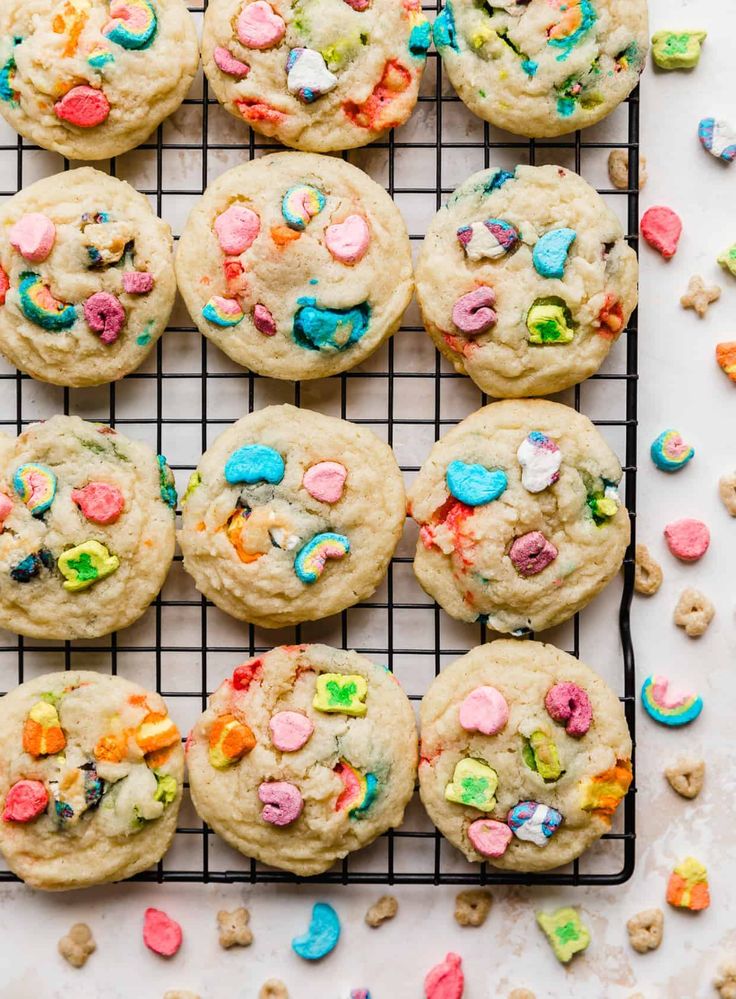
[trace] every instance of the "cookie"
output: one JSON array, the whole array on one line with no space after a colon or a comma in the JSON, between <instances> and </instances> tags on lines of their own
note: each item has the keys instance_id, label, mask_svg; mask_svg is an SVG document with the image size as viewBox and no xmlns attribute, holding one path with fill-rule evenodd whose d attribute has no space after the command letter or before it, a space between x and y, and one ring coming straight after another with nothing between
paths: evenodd
<instances>
[{"instance_id":1,"label":"cookie","mask_svg":"<svg viewBox=\"0 0 736 999\"><path fill-rule=\"evenodd\" d=\"M184 756L180 736L161 697L118 676L77 670L42 675L14 689L0 700L0 848L10 869L29 885L48 890L79 888L127 878L158 863L174 837L183 784Z\"/></svg>"},{"instance_id":2,"label":"cookie","mask_svg":"<svg viewBox=\"0 0 736 999\"><path fill-rule=\"evenodd\" d=\"M197 588L224 611L262 627L273 628L326 617L369 597L383 578L402 531L405 515L405 497L402 478L391 449L367 429L314 412L286 405L268 407L245 417L221 434L203 456L183 500L183 517L179 540L184 556L184 567L193 577Z\"/></svg>"},{"instance_id":3,"label":"cookie","mask_svg":"<svg viewBox=\"0 0 736 999\"><path fill-rule=\"evenodd\" d=\"M483 391L496 397L517 397L558 392L595 374L624 328L637 302L638 265L635 252L627 245L620 222L593 188L574 172L548 165L539 167L518 166L512 171L491 168L473 175L455 191L430 224L416 268L417 293L425 326L436 345L459 373L468 374Z\"/></svg>"},{"instance_id":4,"label":"cookie","mask_svg":"<svg viewBox=\"0 0 736 999\"><path fill-rule=\"evenodd\" d=\"M648 16L646 0L502 0L489 6L479 5L470 0L446 0L443 10L434 23L433 35L444 67L459 97L473 113L502 129L527 137L546 137L562 135L596 123L619 105L637 85L648 52Z\"/></svg>"},{"instance_id":5,"label":"cookie","mask_svg":"<svg viewBox=\"0 0 736 999\"><path fill-rule=\"evenodd\" d=\"M421 704L419 785L422 802L439 831L472 862L486 861L500 869L529 872L548 870L571 862L611 827L612 816L631 783L631 741L622 706L615 694L591 668L553 646L531 641L499 640L474 649L441 671L425 695ZM485 700L491 692L507 706L502 725Z\"/></svg>"},{"instance_id":6,"label":"cookie","mask_svg":"<svg viewBox=\"0 0 736 999\"><path fill-rule=\"evenodd\" d=\"M323 873L337 860L366 845L388 829L399 825L414 788L417 758L416 728L411 704L390 672L356 653L318 645L280 646L238 667L212 694L207 709L195 724L187 742L187 761L192 799L198 813L227 843L247 856L302 876Z\"/></svg>"},{"instance_id":7,"label":"cookie","mask_svg":"<svg viewBox=\"0 0 736 999\"><path fill-rule=\"evenodd\" d=\"M294 380L324 377L351 368L372 353L397 328L413 292L411 250L405 224L389 195L363 172L340 159L290 152L263 157L222 174L207 190L190 215L179 244L176 265L179 286L190 313L200 330L235 361L266 376Z\"/></svg>"},{"instance_id":8,"label":"cookie","mask_svg":"<svg viewBox=\"0 0 736 999\"><path fill-rule=\"evenodd\" d=\"M544 400L493 402L465 419L436 443L409 491L409 510L420 529L413 568L421 586L452 616L464 622L484 621L491 630L520 634L552 628L582 609L620 569L630 534L629 516L617 493L622 471L618 460L588 418L565 406Z\"/></svg>"},{"instance_id":9,"label":"cookie","mask_svg":"<svg viewBox=\"0 0 736 999\"><path fill-rule=\"evenodd\" d=\"M318 4L304 4L296 0L211 0L205 14L202 45L203 67L215 95L231 114L265 136L272 136L288 146L314 152L329 152L367 145L387 130L405 123L414 108L430 42L430 25L416 0L323 0Z\"/></svg>"},{"instance_id":10,"label":"cookie","mask_svg":"<svg viewBox=\"0 0 736 999\"><path fill-rule=\"evenodd\" d=\"M164 456L157 456L145 445L128 439L108 426L88 423L75 416L56 415L44 423L30 424L16 440L0 433L0 627L27 636L48 639L95 638L129 626L141 616L162 587L174 554L176 490Z\"/></svg>"},{"instance_id":11,"label":"cookie","mask_svg":"<svg viewBox=\"0 0 736 999\"><path fill-rule=\"evenodd\" d=\"M16 367L41 380L64 386L92 386L119 379L142 363L166 326L174 301L176 286L173 263L173 241L170 226L153 214L148 199L124 182L87 166L40 180L5 202L0 212L0 282L5 289L0 308L0 350Z\"/></svg>"},{"instance_id":12,"label":"cookie","mask_svg":"<svg viewBox=\"0 0 736 999\"><path fill-rule=\"evenodd\" d=\"M162 121L179 107L193 80L200 59L193 20L181 0L7 0L0 11L0 113L25 139L69 158L79 160L102 160L121 154L144 142Z\"/></svg>"}]
</instances>

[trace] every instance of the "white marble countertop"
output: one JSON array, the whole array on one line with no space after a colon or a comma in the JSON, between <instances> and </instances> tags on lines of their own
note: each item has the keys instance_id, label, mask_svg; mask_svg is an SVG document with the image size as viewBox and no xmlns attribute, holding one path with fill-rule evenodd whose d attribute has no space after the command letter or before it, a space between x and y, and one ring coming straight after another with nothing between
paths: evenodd
<instances>
[{"instance_id":1,"label":"white marble countertop","mask_svg":"<svg viewBox=\"0 0 736 999\"><path fill-rule=\"evenodd\" d=\"M736 337L731 320L736 299L736 280L717 268L715 255L736 240L736 166L727 169L703 152L696 139L697 121L706 114L736 119L733 56L736 8L730 0L650 0L652 29L695 26L710 31L699 67L692 73L654 73L650 64L643 83L641 133L650 176L641 205L666 204L680 212L685 231L676 257L667 264L644 245L641 260L640 359L639 535L664 567L664 586L654 598L636 598L632 612L639 681L655 670L695 685L703 695L706 709L691 728L674 732L656 725L637 707L637 862L634 877L624 886L598 889L495 889L492 912L483 929L460 929L453 919L455 888L396 888L401 908L397 918L375 932L362 923L365 910L382 888L123 885L49 897L12 884L0 887L0 999L49 999L76 994L96 999L157 999L169 988L189 989L206 999L255 999L262 981L274 975L287 982L292 999L347 999L351 988L369 987L374 999L419 999L424 974L451 949L463 956L467 999L504 998L513 987L528 987L541 999L626 999L639 991L647 999L693 999L717 995L710 984L720 959L736 952L736 904L731 890L736 874L736 858L729 823L734 817L733 723L735 631L732 557L736 552L736 521L730 519L716 496L719 475L736 467L733 431L736 391L713 360L716 342ZM567 969L557 963L534 922L534 908L578 904L593 936L589 950ZM690 852L708 865L712 896L711 909L695 916L670 909L663 899L672 864ZM329 900L340 913L344 936L333 955L311 967L290 952L290 938L306 929L313 901ZM679 564L665 551L663 525L680 516L700 517L712 527L712 547L697 565ZM182 923L186 939L180 953L168 963L145 950L141 935L142 912L149 904L164 909ZM718 611L708 633L699 640L688 639L670 620L678 594L685 585L696 585L712 598ZM664 476L650 464L647 444L666 427L677 427L696 448L696 459L678 476ZM702 755L708 764L705 790L694 803L676 797L663 778L663 767L683 753ZM652 905L666 909L664 942L658 951L641 957L628 947L626 918ZM222 952L217 943L215 912L247 904L255 939L251 948ZM76 920L91 924L99 948L81 972L68 967L56 953L56 942ZM695 272L722 286L723 296L703 321L679 307L679 297ZM610 630L600 630L600 647L583 656L596 668L620 669L614 593L608 597Z\"/></svg>"}]
</instances>

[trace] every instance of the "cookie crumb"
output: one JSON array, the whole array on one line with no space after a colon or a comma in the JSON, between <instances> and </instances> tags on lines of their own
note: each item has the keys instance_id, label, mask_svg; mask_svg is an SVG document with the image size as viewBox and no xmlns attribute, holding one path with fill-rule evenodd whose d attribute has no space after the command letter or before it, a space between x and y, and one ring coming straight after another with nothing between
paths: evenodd
<instances>
[{"instance_id":1,"label":"cookie crumb","mask_svg":"<svg viewBox=\"0 0 736 999\"><path fill-rule=\"evenodd\" d=\"M638 542L636 546L635 577L634 587L637 593L648 596L656 593L661 586L663 579L663 573L661 567L651 555L646 545Z\"/></svg>"},{"instance_id":2,"label":"cookie crumb","mask_svg":"<svg viewBox=\"0 0 736 999\"><path fill-rule=\"evenodd\" d=\"M665 769L665 776L673 790L680 795L688 799L693 799L698 796L704 784L705 764L703 760L697 760L690 758L681 758L673 765Z\"/></svg>"},{"instance_id":3,"label":"cookie crumb","mask_svg":"<svg viewBox=\"0 0 736 999\"><path fill-rule=\"evenodd\" d=\"M288 990L282 981L275 979L270 979L264 983L259 992L258 999L289 999Z\"/></svg>"},{"instance_id":4,"label":"cookie crumb","mask_svg":"<svg viewBox=\"0 0 736 999\"><path fill-rule=\"evenodd\" d=\"M707 286L701 276L695 275L689 279L687 292L681 296L680 303L684 309L693 309L700 318L704 318L710 305L719 299L721 295L721 288L715 285Z\"/></svg>"},{"instance_id":5,"label":"cookie crumb","mask_svg":"<svg viewBox=\"0 0 736 999\"><path fill-rule=\"evenodd\" d=\"M249 925L250 915L248 910L242 906L232 911L220 910L217 914L217 919L219 931L219 944L224 949L228 949L234 946L246 947L253 942L253 935Z\"/></svg>"},{"instance_id":6,"label":"cookie crumb","mask_svg":"<svg viewBox=\"0 0 736 999\"><path fill-rule=\"evenodd\" d=\"M663 924L664 920L663 913L659 908L645 909L629 919L626 924L630 942L633 949L639 953L644 953L657 949L661 944L663 933Z\"/></svg>"},{"instance_id":7,"label":"cookie crumb","mask_svg":"<svg viewBox=\"0 0 736 999\"><path fill-rule=\"evenodd\" d=\"M61 938L58 943L58 953L71 965L76 968L82 968L89 957L97 948L89 926L84 923L76 923L70 929L67 935Z\"/></svg>"},{"instance_id":8,"label":"cookie crumb","mask_svg":"<svg viewBox=\"0 0 736 999\"><path fill-rule=\"evenodd\" d=\"M736 517L736 472L732 472L723 475L719 480L719 496L723 504L727 511L732 517Z\"/></svg>"},{"instance_id":9,"label":"cookie crumb","mask_svg":"<svg viewBox=\"0 0 736 999\"><path fill-rule=\"evenodd\" d=\"M682 593L676 605L674 612L674 621L677 626L683 628L688 636L692 638L700 637L705 633L715 614L715 609L712 603L704 594L692 588L687 588Z\"/></svg>"},{"instance_id":10,"label":"cookie crumb","mask_svg":"<svg viewBox=\"0 0 736 999\"><path fill-rule=\"evenodd\" d=\"M723 962L719 967L718 971L713 983L715 990L719 993L720 999L736 999L736 960L731 959Z\"/></svg>"},{"instance_id":11,"label":"cookie crumb","mask_svg":"<svg viewBox=\"0 0 736 999\"><path fill-rule=\"evenodd\" d=\"M461 926L479 927L484 924L489 914L492 903L492 897L490 892L480 889L474 889L461 892L457 895L454 914L456 922Z\"/></svg>"},{"instance_id":12,"label":"cookie crumb","mask_svg":"<svg viewBox=\"0 0 736 999\"><path fill-rule=\"evenodd\" d=\"M629 156L627 150L621 149L614 149L609 153L608 162L608 171L611 182L617 189L624 190L629 188ZM648 178L646 157L640 155L639 162L639 190L643 190Z\"/></svg>"},{"instance_id":13,"label":"cookie crumb","mask_svg":"<svg viewBox=\"0 0 736 999\"><path fill-rule=\"evenodd\" d=\"M398 901L394 896L384 895L366 911L365 921L370 927L377 928L385 922L392 919L397 915L398 909Z\"/></svg>"}]
</instances>

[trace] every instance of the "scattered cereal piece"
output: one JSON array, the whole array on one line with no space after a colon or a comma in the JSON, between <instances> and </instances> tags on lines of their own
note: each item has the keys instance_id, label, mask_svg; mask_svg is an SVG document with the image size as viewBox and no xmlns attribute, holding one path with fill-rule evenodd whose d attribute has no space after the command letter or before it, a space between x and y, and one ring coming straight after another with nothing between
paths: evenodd
<instances>
[{"instance_id":1,"label":"scattered cereal piece","mask_svg":"<svg viewBox=\"0 0 736 999\"><path fill-rule=\"evenodd\" d=\"M700 120L698 128L698 136L703 147L715 157L729 164L736 158L736 134L730 124L724 120L710 117Z\"/></svg>"},{"instance_id":2,"label":"scattered cereal piece","mask_svg":"<svg viewBox=\"0 0 736 999\"><path fill-rule=\"evenodd\" d=\"M163 999L201 999L198 995L188 990L182 990L177 989L173 990L169 990L164 994Z\"/></svg>"},{"instance_id":3,"label":"scattered cereal piece","mask_svg":"<svg viewBox=\"0 0 736 999\"><path fill-rule=\"evenodd\" d=\"M707 32L699 30L686 30L676 31L662 30L655 33L652 37L652 53L655 64L662 69L668 70L691 69L698 64L701 52L701 43L707 38Z\"/></svg>"},{"instance_id":4,"label":"scattered cereal piece","mask_svg":"<svg viewBox=\"0 0 736 999\"><path fill-rule=\"evenodd\" d=\"M82 968L89 957L97 948L89 926L83 923L76 923L70 929L68 933L58 941L58 952L69 964L76 968Z\"/></svg>"},{"instance_id":5,"label":"scattered cereal piece","mask_svg":"<svg viewBox=\"0 0 736 999\"><path fill-rule=\"evenodd\" d=\"M425 999L462 999L464 988L464 977L462 969L462 962L460 956L451 952L446 955L444 961L430 970L424 980L424 991Z\"/></svg>"},{"instance_id":6,"label":"scattered cereal piece","mask_svg":"<svg viewBox=\"0 0 736 999\"><path fill-rule=\"evenodd\" d=\"M396 898L389 895L383 895L367 911L365 915L365 921L370 927L375 928L380 926L385 922L392 919L397 915L399 906Z\"/></svg>"},{"instance_id":7,"label":"scattered cereal piece","mask_svg":"<svg viewBox=\"0 0 736 999\"><path fill-rule=\"evenodd\" d=\"M721 999L736 999L736 960L730 960L722 963L719 967L718 971L713 983L714 987L719 994Z\"/></svg>"},{"instance_id":8,"label":"scattered cereal piece","mask_svg":"<svg viewBox=\"0 0 736 999\"><path fill-rule=\"evenodd\" d=\"M720 297L722 289L718 286L706 286L702 276L696 275L690 278L687 291L680 299L681 306L686 309L693 309L700 318L704 318L711 303L716 302Z\"/></svg>"},{"instance_id":9,"label":"scattered cereal piece","mask_svg":"<svg viewBox=\"0 0 736 999\"><path fill-rule=\"evenodd\" d=\"M313 961L319 960L331 952L339 941L341 929L338 916L334 908L326 903L316 903L313 908L310 924L307 933L292 940L292 948L296 954L306 960Z\"/></svg>"},{"instance_id":10,"label":"scattered cereal piece","mask_svg":"<svg viewBox=\"0 0 736 999\"><path fill-rule=\"evenodd\" d=\"M655 720L670 727L678 727L694 721L702 711L703 705L702 699L697 693L672 686L666 676L654 674L645 680L641 692L642 704L649 715Z\"/></svg>"},{"instance_id":11,"label":"scattered cereal piece","mask_svg":"<svg viewBox=\"0 0 736 999\"><path fill-rule=\"evenodd\" d=\"M688 857L675 867L669 879L666 898L668 903L674 907L681 908L686 908L692 911L702 911L710 906L710 898L706 867L693 857Z\"/></svg>"},{"instance_id":12,"label":"scattered cereal piece","mask_svg":"<svg viewBox=\"0 0 736 999\"><path fill-rule=\"evenodd\" d=\"M609 153L608 162L608 169L610 180L614 187L623 190L629 188L629 159L628 152L623 149L614 149ZM647 162L645 157L639 156L639 190L643 190L648 178L646 166Z\"/></svg>"},{"instance_id":13,"label":"scattered cereal piece","mask_svg":"<svg viewBox=\"0 0 736 999\"><path fill-rule=\"evenodd\" d=\"M182 930L180 925L163 911L150 907L145 910L144 918L143 937L145 945L151 950L164 957L170 957L177 953L182 943Z\"/></svg>"},{"instance_id":14,"label":"scattered cereal piece","mask_svg":"<svg viewBox=\"0 0 736 999\"><path fill-rule=\"evenodd\" d=\"M637 543L636 548L635 581L634 585L636 592L647 596L655 594L659 589L663 580L662 568L650 554L647 546L642 543Z\"/></svg>"},{"instance_id":15,"label":"scattered cereal piece","mask_svg":"<svg viewBox=\"0 0 736 999\"><path fill-rule=\"evenodd\" d=\"M682 593L675 607L674 614L674 621L677 626L684 628L688 637L694 638L702 636L707 629L715 614L715 609L711 601L701 592L691 588L686 588Z\"/></svg>"},{"instance_id":16,"label":"scattered cereal piece","mask_svg":"<svg viewBox=\"0 0 736 999\"><path fill-rule=\"evenodd\" d=\"M719 496L728 513L732 516L736 516L736 472L724 474L719 480Z\"/></svg>"},{"instance_id":17,"label":"scattered cereal piece","mask_svg":"<svg viewBox=\"0 0 736 999\"><path fill-rule=\"evenodd\" d=\"M241 907L231 911L221 910L217 912L217 920L219 931L219 943L224 950L236 946L245 947L250 945L253 940L253 935L249 925L250 915L248 909Z\"/></svg>"},{"instance_id":18,"label":"scattered cereal piece","mask_svg":"<svg viewBox=\"0 0 736 999\"><path fill-rule=\"evenodd\" d=\"M681 561L692 562L699 560L708 549L710 541L710 531L704 522L691 518L684 518L667 525L664 530L665 539L671 553Z\"/></svg>"},{"instance_id":19,"label":"scattered cereal piece","mask_svg":"<svg viewBox=\"0 0 736 999\"><path fill-rule=\"evenodd\" d=\"M698 796L704 784L705 764L703 760L695 760L691 758L684 758L678 760L675 764L665 769L665 775L671 787L680 795L688 799L693 799Z\"/></svg>"},{"instance_id":20,"label":"scattered cereal piece","mask_svg":"<svg viewBox=\"0 0 736 999\"><path fill-rule=\"evenodd\" d=\"M736 382L736 341L726 341L716 345L716 358L717 362L723 371L732 381Z\"/></svg>"},{"instance_id":21,"label":"scattered cereal piece","mask_svg":"<svg viewBox=\"0 0 736 999\"><path fill-rule=\"evenodd\" d=\"M508 999L537 999L534 993L527 989L521 988L523 989L515 989L509 994Z\"/></svg>"},{"instance_id":22,"label":"scattered cereal piece","mask_svg":"<svg viewBox=\"0 0 736 999\"><path fill-rule=\"evenodd\" d=\"M669 429L662 432L652 443L650 449L650 455L656 467L663 471L670 472L676 472L683 468L695 455L694 448L685 442L679 432L675 430Z\"/></svg>"},{"instance_id":23,"label":"scattered cereal piece","mask_svg":"<svg viewBox=\"0 0 736 999\"><path fill-rule=\"evenodd\" d=\"M563 963L568 963L576 953L582 952L588 947L590 940L590 935L588 930L582 922L576 909L569 907L562 907L551 913L541 912L536 913L537 923L546 935L558 960Z\"/></svg>"},{"instance_id":24,"label":"scattered cereal piece","mask_svg":"<svg viewBox=\"0 0 736 999\"><path fill-rule=\"evenodd\" d=\"M492 901L490 892L479 889L473 889L458 893L456 897L454 916L457 923L461 926L479 927L484 924L490 912Z\"/></svg>"},{"instance_id":25,"label":"scattered cereal piece","mask_svg":"<svg viewBox=\"0 0 736 999\"><path fill-rule=\"evenodd\" d=\"M282 981L275 979L268 979L261 988L259 992L258 999L289 999L289 995L285 985Z\"/></svg>"},{"instance_id":26,"label":"scattered cereal piece","mask_svg":"<svg viewBox=\"0 0 736 999\"><path fill-rule=\"evenodd\" d=\"M662 940L664 919L662 911L658 908L652 908L641 912L630 918L626 924L630 942L633 949L639 953L644 953L657 949L660 945Z\"/></svg>"},{"instance_id":27,"label":"scattered cereal piece","mask_svg":"<svg viewBox=\"0 0 736 999\"><path fill-rule=\"evenodd\" d=\"M646 211L643 215L640 224L641 234L648 244L666 259L671 259L676 252L682 231L682 222L678 215L671 209L665 206L654 206Z\"/></svg>"},{"instance_id":28,"label":"scattered cereal piece","mask_svg":"<svg viewBox=\"0 0 736 999\"><path fill-rule=\"evenodd\" d=\"M736 244L733 245L721 253L717 258L717 263L723 268L728 271L733 275L736 276Z\"/></svg>"}]
</instances>

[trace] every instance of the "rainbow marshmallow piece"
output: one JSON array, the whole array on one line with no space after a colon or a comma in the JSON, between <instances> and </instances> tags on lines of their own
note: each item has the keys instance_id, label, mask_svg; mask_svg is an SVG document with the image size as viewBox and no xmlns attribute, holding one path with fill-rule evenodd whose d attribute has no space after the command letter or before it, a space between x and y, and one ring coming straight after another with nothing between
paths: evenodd
<instances>
[{"instance_id":1,"label":"rainbow marshmallow piece","mask_svg":"<svg viewBox=\"0 0 736 999\"><path fill-rule=\"evenodd\" d=\"M350 818L362 818L375 800L378 788L378 781L375 775L369 772L364 774L345 760L341 758L335 767L333 772L339 777L343 784L343 789L335 803L335 811L347 810Z\"/></svg>"},{"instance_id":2,"label":"rainbow marshmallow piece","mask_svg":"<svg viewBox=\"0 0 736 999\"><path fill-rule=\"evenodd\" d=\"M341 559L350 552L350 542L346 536L335 533L327 532L316 535L300 549L296 556L294 566L298 578L305 584L313 584L319 579L323 572L328 559Z\"/></svg>"},{"instance_id":3,"label":"rainbow marshmallow piece","mask_svg":"<svg viewBox=\"0 0 736 999\"><path fill-rule=\"evenodd\" d=\"M25 463L17 468L13 477L13 485L21 500L31 512L34 517L39 518L49 509L56 495L57 481L55 473L48 466L38 463Z\"/></svg>"},{"instance_id":4,"label":"rainbow marshmallow piece","mask_svg":"<svg viewBox=\"0 0 736 999\"><path fill-rule=\"evenodd\" d=\"M652 675L645 680L641 692L642 703L646 711L654 720L671 727L683 726L695 720L704 708L702 698L694 692L670 688L670 680L662 675Z\"/></svg>"},{"instance_id":5,"label":"rainbow marshmallow piece","mask_svg":"<svg viewBox=\"0 0 736 999\"><path fill-rule=\"evenodd\" d=\"M151 3L146 0L113 0L110 4L110 11L111 21L102 29L107 38L124 48L132 50L146 49L153 41L157 28L157 19L155 11Z\"/></svg>"}]
</instances>

